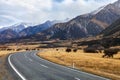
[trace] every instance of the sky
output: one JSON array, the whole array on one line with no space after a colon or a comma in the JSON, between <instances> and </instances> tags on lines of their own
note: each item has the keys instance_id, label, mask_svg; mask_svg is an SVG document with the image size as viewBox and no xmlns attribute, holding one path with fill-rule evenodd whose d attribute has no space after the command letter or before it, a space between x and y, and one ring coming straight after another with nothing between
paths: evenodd
<instances>
[{"instance_id":1,"label":"sky","mask_svg":"<svg viewBox=\"0 0 120 80\"><path fill-rule=\"evenodd\" d=\"M35 24L39 24L44 22L48 20L63 20L67 18L71 18L71 19L79 15L91 12L94 10L95 10L100 7L116 1L118 0L0 0L0 27L5 26L7 26L22 22Z\"/></svg>"}]
</instances>

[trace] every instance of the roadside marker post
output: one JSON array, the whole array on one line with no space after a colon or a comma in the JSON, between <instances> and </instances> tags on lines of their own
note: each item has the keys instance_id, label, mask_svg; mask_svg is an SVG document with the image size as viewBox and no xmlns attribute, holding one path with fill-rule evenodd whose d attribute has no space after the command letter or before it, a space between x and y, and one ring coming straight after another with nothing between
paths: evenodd
<instances>
[{"instance_id":1,"label":"roadside marker post","mask_svg":"<svg viewBox=\"0 0 120 80\"><path fill-rule=\"evenodd\" d=\"M75 68L75 63L73 61L72 67Z\"/></svg>"}]
</instances>

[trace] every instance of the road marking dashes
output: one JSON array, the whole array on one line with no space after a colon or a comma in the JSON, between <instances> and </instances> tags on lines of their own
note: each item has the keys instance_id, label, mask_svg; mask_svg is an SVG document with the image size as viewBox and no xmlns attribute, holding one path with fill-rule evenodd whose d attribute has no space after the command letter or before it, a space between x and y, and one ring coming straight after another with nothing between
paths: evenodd
<instances>
[{"instance_id":1,"label":"road marking dashes","mask_svg":"<svg viewBox=\"0 0 120 80\"><path fill-rule=\"evenodd\" d=\"M79 78L75 77L76 80L81 80Z\"/></svg>"},{"instance_id":2,"label":"road marking dashes","mask_svg":"<svg viewBox=\"0 0 120 80\"><path fill-rule=\"evenodd\" d=\"M34 61L33 60L29 58L30 61Z\"/></svg>"},{"instance_id":3,"label":"road marking dashes","mask_svg":"<svg viewBox=\"0 0 120 80\"><path fill-rule=\"evenodd\" d=\"M39 64L42 66L46 68L48 68L48 67L42 64Z\"/></svg>"},{"instance_id":4,"label":"road marking dashes","mask_svg":"<svg viewBox=\"0 0 120 80\"><path fill-rule=\"evenodd\" d=\"M26 54L24 54L25 58L27 58Z\"/></svg>"}]
</instances>

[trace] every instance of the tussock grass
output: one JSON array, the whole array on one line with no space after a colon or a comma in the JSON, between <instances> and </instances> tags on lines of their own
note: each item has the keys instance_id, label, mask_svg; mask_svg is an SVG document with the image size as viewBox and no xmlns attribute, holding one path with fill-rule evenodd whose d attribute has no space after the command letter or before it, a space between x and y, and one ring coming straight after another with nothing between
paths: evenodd
<instances>
[{"instance_id":1,"label":"tussock grass","mask_svg":"<svg viewBox=\"0 0 120 80\"><path fill-rule=\"evenodd\" d=\"M65 52L65 48L59 48L58 51L55 49L48 49L41 53L41 52L38 54L39 56L53 62L67 66L72 67L73 62L75 64L75 68L88 72L102 76L110 78L114 80L120 80L120 53L116 55L115 55L113 59L111 58L102 58L103 53L84 53L83 50L79 50L76 52L71 52L69 53Z\"/></svg>"},{"instance_id":2,"label":"tussock grass","mask_svg":"<svg viewBox=\"0 0 120 80\"><path fill-rule=\"evenodd\" d=\"M17 52L15 51L0 51L0 55L1 57L9 54L12 53Z\"/></svg>"}]
</instances>

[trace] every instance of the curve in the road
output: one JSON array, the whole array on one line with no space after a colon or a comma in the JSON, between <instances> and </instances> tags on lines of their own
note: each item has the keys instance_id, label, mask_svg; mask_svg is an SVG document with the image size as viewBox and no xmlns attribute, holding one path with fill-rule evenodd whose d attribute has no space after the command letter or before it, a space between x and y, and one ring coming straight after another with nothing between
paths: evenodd
<instances>
[{"instance_id":1,"label":"curve in the road","mask_svg":"<svg viewBox=\"0 0 120 80\"><path fill-rule=\"evenodd\" d=\"M19 76L22 80L110 80L106 78L105 78L95 75L80 71L70 68L56 64L48 61L41 58L36 55L37 51L30 51L28 52L23 52L9 55L8 60L9 63L11 67Z\"/></svg>"},{"instance_id":2,"label":"curve in the road","mask_svg":"<svg viewBox=\"0 0 120 80\"><path fill-rule=\"evenodd\" d=\"M15 67L12 63L10 59L12 55L13 54L9 55L8 60L9 63L11 67L17 74L22 80L27 80Z\"/></svg>"}]
</instances>

